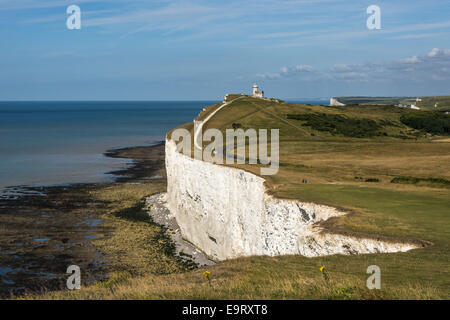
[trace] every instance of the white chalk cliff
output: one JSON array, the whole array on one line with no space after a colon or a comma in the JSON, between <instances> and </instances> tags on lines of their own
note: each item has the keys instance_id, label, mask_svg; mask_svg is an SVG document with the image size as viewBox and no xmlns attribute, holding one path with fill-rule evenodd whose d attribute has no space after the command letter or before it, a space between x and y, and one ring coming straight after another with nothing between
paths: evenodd
<instances>
[{"instance_id":1,"label":"white chalk cliff","mask_svg":"<svg viewBox=\"0 0 450 320\"><path fill-rule=\"evenodd\" d=\"M345 106L345 104L344 104L340 102L339 102L337 98L331 98L330 101L330 106Z\"/></svg>"},{"instance_id":2,"label":"white chalk cliff","mask_svg":"<svg viewBox=\"0 0 450 320\"><path fill-rule=\"evenodd\" d=\"M178 152L174 141L166 139L167 206L176 219L184 238L199 248L214 260L221 260L243 256L300 254L308 257L335 254L352 254L407 251L419 247L419 245L352 237L344 235L327 233L316 224L332 217L343 215L347 213L329 206L291 200L278 199L266 193L263 178L239 169L217 165L192 158Z\"/></svg>"}]
</instances>

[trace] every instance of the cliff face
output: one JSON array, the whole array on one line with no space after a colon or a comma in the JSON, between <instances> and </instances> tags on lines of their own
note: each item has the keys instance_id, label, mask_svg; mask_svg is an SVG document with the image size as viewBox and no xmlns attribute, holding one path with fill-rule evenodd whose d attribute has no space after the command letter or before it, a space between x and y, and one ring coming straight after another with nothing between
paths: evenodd
<instances>
[{"instance_id":1,"label":"cliff face","mask_svg":"<svg viewBox=\"0 0 450 320\"><path fill-rule=\"evenodd\" d=\"M406 251L416 247L411 244L404 244L379 241L368 239L358 239L342 235L324 233L314 224L332 217L346 214L332 207L290 200L277 199L265 193L264 179L239 169L221 166L191 158L177 152L175 142L168 139L166 143L167 195L167 206L176 219L184 238L198 247L210 257L217 260L253 255L264 255L301 254L307 256L315 256L339 253L345 254Z\"/></svg>"},{"instance_id":2,"label":"cliff face","mask_svg":"<svg viewBox=\"0 0 450 320\"><path fill-rule=\"evenodd\" d=\"M330 106L345 106L345 104L344 104L340 102L339 102L337 98L331 98L330 101Z\"/></svg>"}]
</instances>

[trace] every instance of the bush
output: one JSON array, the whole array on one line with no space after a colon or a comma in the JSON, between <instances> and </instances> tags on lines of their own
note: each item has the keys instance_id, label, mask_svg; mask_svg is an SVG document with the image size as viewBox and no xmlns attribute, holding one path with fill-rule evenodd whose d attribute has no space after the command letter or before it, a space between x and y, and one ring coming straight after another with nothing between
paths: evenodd
<instances>
[{"instance_id":1,"label":"bush","mask_svg":"<svg viewBox=\"0 0 450 320\"><path fill-rule=\"evenodd\" d=\"M415 129L424 131L433 134L450 135L450 115L440 113L436 112L422 111L418 111L416 112L412 112L405 114L400 117L401 122L406 125Z\"/></svg>"},{"instance_id":2,"label":"bush","mask_svg":"<svg viewBox=\"0 0 450 320\"><path fill-rule=\"evenodd\" d=\"M428 184L445 187L450 187L450 181L442 178L422 178L406 176L398 176L400 177L396 177L391 180L391 183L408 184L428 183Z\"/></svg>"},{"instance_id":3,"label":"bush","mask_svg":"<svg viewBox=\"0 0 450 320\"><path fill-rule=\"evenodd\" d=\"M304 125L319 131L326 131L335 134L341 134L347 137L355 137L360 138L380 135L382 134L377 131L382 127L373 120L361 118L362 119L350 118L342 115L334 114L327 114L310 113L306 114L288 114L287 119L293 119L302 121L306 121Z\"/></svg>"}]
</instances>

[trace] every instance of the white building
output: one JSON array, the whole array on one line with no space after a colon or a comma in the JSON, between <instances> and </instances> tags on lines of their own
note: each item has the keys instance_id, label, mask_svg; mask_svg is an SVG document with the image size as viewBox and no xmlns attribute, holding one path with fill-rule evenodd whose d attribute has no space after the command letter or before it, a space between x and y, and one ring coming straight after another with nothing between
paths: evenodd
<instances>
[{"instance_id":1,"label":"white building","mask_svg":"<svg viewBox=\"0 0 450 320\"><path fill-rule=\"evenodd\" d=\"M258 98L263 98L264 96L264 91L259 91L259 88L257 84L254 84L253 87L252 96Z\"/></svg>"}]
</instances>

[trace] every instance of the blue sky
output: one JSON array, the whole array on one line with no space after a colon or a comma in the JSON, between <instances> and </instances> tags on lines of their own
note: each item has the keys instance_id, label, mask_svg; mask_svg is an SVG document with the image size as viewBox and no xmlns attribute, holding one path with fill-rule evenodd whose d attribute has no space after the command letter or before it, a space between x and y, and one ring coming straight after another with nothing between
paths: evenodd
<instances>
[{"instance_id":1,"label":"blue sky","mask_svg":"<svg viewBox=\"0 0 450 320\"><path fill-rule=\"evenodd\" d=\"M407 1L401 0L264 0L228 1L204 0L162 1L140 0L119 1L71 0L0 0L0 100L89 100L94 99L117 100L146 100L219 99L229 92L249 93L253 82L258 82L268 96L284 98L312 98L351 95L417 96L450 94L450 0ZM369 5L378 5L381 9L381 30L368 30L366 26L367 15L366 10ZM81 30L68 30L66 8L73 3L81 8Z\"/></svg>"}]
</instances>

